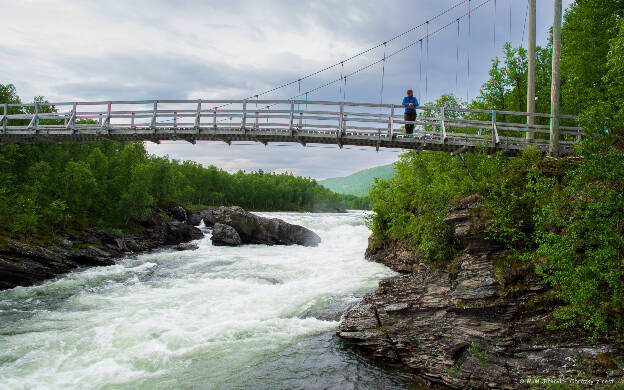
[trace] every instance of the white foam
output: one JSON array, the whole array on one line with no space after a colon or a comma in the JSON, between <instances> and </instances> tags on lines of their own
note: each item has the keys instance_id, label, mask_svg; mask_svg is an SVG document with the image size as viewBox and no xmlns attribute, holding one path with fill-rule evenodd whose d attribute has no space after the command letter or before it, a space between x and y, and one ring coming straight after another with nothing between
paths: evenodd
<instances>
[{"instance_id":1,"label":"white foam","mask_svg":"<svg viewBox=\"0 0 624 390\"><path fill-rule=\"evenodd\" d=\"M328 214L264 213L269 216L310 227L322 237L319 247L273 246L213 247L207 238L198 241L199 250L183 252L168 251L125 259L115 266L86 269L37 287L16 289L0 294L0 298L20 305L36 296L53 297L61 292L70 294L53 307L42 307L31 316L0 325L0 389L77 388L99 388L106 385L126 385L132 387L150 377L172 377L199 359L214 359L214 369L206 379L226 376L242 367L251 359L278 349L298 338L335 329L338 322L299 316L311 308L328 303L333 299L372 289L380 278L391 275L391 271L380 265L365 261L363 257L369 231L362 221L361 213ZM5 303L3 310L8 310L13 303Z\"/></svg>"}]
</instances>

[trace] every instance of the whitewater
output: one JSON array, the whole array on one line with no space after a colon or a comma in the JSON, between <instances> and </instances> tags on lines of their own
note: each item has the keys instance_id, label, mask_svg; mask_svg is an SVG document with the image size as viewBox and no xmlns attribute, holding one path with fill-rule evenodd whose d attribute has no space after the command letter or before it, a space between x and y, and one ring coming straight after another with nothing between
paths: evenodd
<instances>
[{"instance_id":1,"label":"whitewater","mask_svg":"<svg viewBox=\"0 0 624 390\"><path fill-rule=\"evenodd\" d=\"M378 281L395 274L383 265L366 261L363 256L369 233L362 211L343 214L281 213L260 213L307 227L321 236L323 242L317 247L252 245L237 247L216 247L211 244L209 230L204 229L205 238L196 242L199 250L182 252L167 250L120 259L116 265L82 269L38 286L17 288L0 292L0 389L262 389L325 388L329 389L406 388L400 375L370 365L335 335L341 314L378 285Z\"/></svg>"}]
</instances>

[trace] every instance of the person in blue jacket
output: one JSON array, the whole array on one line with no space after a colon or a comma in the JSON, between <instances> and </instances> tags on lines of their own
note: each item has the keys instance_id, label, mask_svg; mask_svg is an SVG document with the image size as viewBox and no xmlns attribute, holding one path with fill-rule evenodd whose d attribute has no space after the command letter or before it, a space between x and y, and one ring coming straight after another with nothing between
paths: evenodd
<instances>
[{"instance_id":1,"label":"person in blue jacket","mask_svg":"<svg viewBox=\"0 0 624 390\"><path fill-rule=\"evenodd\" d=\"M403 100L402 105L405 106L404 119L406 121L415 121L416 117L416 111L415 109L419 104L418 100L413 96L413 92L410 88L407 91L407 96ZM405 124L406 134L413 134L414 124Z\"/></svg>"}]
</instances>

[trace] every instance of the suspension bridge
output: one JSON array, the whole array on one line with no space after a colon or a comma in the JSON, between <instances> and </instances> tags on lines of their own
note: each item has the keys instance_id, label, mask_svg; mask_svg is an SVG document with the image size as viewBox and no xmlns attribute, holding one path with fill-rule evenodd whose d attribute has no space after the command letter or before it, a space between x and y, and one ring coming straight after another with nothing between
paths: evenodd
<instances>
[{"instance_id":1,"label":"suspension bridge","mask_svg":"<svg viewBox=\"0 0 624 390\"><path fill-rule=\"evenodd\" d=\"M193 143L200 140L231 143L238 141L256 141L264 144L273 143L324 144L366 146L377 148L393 148L457 152L483 147L493 152L497 151L513 154L530 146L544 152L548 151L549 125L527 124L526 117L551 119L549 114L457 108L418 106L416 121L404 121L402 105L322 101L276 100L159 100L155 101L119 101L5 104L0 119L0 142L31 143L41 141L61 142L65 141L80 142L106 140L159 142L165 140L183 140ZM584 137L579 126L561 126L560 153L565 154L571 152L574 145ZM408 135L404 129L405 124L415 124L414 134ZM31 113L8 114L10 107ZM574 116L561 116L563 120L576 121ZM517 122L503 121L503 118L517 118ZM52 105L56 112L49 112ZM534 137L525 137L528 132Z\"/></svg>"},{"instance_id":2,"label":"suspension bridge","mask_svg":"<svg viewBox=\"0 0 624 390\"><path fill-rule=\"evenodd\" d=\"M25 104L3 104L0 118L0 143L66 142L78 142L107 140L160 142L165 140L202 141L218 141L229 143L256 141L266 145L270 143L333 144L341 148L346 145L379 148L449 151L453 154L484 147L490 152L513 154L529 147L547 153L550 146L550 122L556 122L559 127L558 154L569 154L584 135L575 116L535 113L528 102L528 112L421 106L416 107L417 115L415 121L404 121L402 105L383 104L385 68L387 60L411 48L420 46L419 71L421 82L427 91L429 83L427 70L422 81L423 44L429 57L429 39L443 30L457 25L458 40L456 53L457 69L455 79L458 85L460 22L466 19L470 37L470 21L474 12L492 3L495 15L497 0L485 0L473 8L470 0L462 0L424 22L380 43L326 67L297 79L240 100L151 100L121 101L37 102ZM381 65L381 87L379 103L348 102L346 98L347 79L375 66ZM340 70L340 77L303 92L301 82L333 69ZM342 101L308 100L309 94L335 84L339 85ZM345 64L378 49L383 49L383 57L345 74ZM389 44L421 28L426 29L426 34L389 53ZM468 11L431 31L431 23L467 3ZM285 100L258 99L282 89L296 85L299 93ZM470 51L466 49L467 78L470 78ZM406 134L404 129L409 123L415 126L413 134ZM512 17L510 0L509 18L510 36ZM529 92L528 101L535 101ZM496 42L496 23L493 37Z\"/></svg>"}]
</instances>

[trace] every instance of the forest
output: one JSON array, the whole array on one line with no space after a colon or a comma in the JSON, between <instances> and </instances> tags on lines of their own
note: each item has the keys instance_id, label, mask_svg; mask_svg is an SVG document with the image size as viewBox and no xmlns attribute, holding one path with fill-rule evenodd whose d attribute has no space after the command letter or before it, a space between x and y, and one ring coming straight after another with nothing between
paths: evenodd
<instances>
[{"instance_id":1,"label":"forest","mask_svg":"<svg viewBox=\"0 0 624 390\"><path fill-rule=\"evenodd\" d=\"M73 143L0 144L0 231L8 234L40 237L53 232L90 227L122 232L137 229L137 222L153 204L165 208L176 203L192 210L225 205L238 205L249 210L266 211L282 210L295 211L329 211L337 208L366 207L366 202L354 196L337 194L318 184L312 179L286 174L265 173L261 170L249 173L241 171L231 174L214 166L204 167L196 162L172 160L168 158L149 155L141 142L123 143L108 141L104 142ZM16 103L20 101L14 86L0 84L0 102ZM37 101L44 101L44 97L36 97Z\"/></svg>"},{"instance_id":2,"label":"forest","mask_svg":"<svg viewBox=\"0 0 624 390\"><path fill-rule=\"evenodd\" d=\"M562 29L562 92L561 113L579 115L579 122L587 136L572 156L559 159L549 158L529 149L517 157L491 156L485 149L455 157L443 153L429 152L403 154L395 165L397 173L392 179L377 181L370 193L374 215L369 222L377 239L405 239L421 260L445 267L451 266L457 250L451 229L443 220L453 202L466 195L479 194L484 200L482 212L488 221L487 232L489 237L505 244L513 253L508 260L520 267L530 265L543 284L552 287L554 308L549 326L555 329L581 327L594 338L607 337L623 343L624 324L624 183L624 0L578 0L566 12ZM479 96L470 103L460 102L453 95L445 95L431 105L450 106L461 104L467 107L519 111L526 111L527 77L526 49L507 45L501 59L494 59L489 73L490 77L483 85ZM537 111L549 113L552 46L537 49Z\"/></svg>"}]
</instances>

